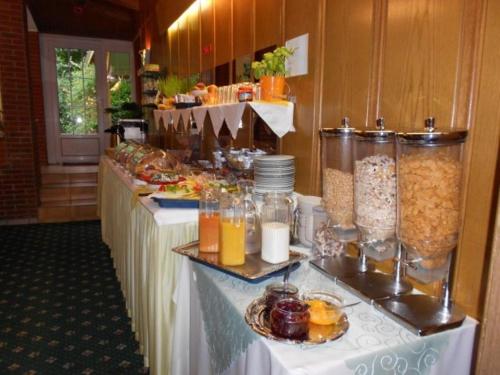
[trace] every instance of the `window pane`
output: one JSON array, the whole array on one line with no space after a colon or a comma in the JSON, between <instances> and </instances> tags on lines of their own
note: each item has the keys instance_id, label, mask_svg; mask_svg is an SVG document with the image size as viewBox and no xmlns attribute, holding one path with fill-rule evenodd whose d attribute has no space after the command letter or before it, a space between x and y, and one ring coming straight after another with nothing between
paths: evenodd
<instances>
[{"instance_id":1,"label":"window pane","mask_svg":"<svg viewBox=\"0 0 500 375\"><path fill-rule=\"evenodd\" d=\"M95 65L94 60L94 50L55 48L56 58L57 77L58 93L59 115L60 130L62 134L82 135L89 134L96 134L98 128L97 119Z\"/></svg>"},{"instance_id":2,"label":"window pane","mask_svg":"<svg viewBox=\"0 0 500 375\"><path fill-rule=\"evenodd\" d=\"M107 81L109 106L115 108L120 108L123 103L130 102L132 97L131 94L132 87L131 86L131 80L130 76L131 72L131 63L129 53L123 52L107 52L106 57ZM115 123L120 118L125 116L124 112L112 113L112 122Z\"/></svg>"}]
</instances>

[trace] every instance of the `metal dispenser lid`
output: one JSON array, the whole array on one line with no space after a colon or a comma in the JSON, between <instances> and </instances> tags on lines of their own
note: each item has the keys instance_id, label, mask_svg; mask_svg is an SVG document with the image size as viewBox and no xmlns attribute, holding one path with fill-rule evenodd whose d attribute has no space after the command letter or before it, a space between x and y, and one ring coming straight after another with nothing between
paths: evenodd
<instances>
[{"instance_id":1,"label":"metal dispenser lid","mask_svg":"<svg viewBox=\"0 0 500 375\"><path fill-rule=\"evenodd\" d=\"M356 131L355 133L359 140L364 140L379 143L392 142L395 136L395 131L385 129L385 121L383 117L376 119L376 130L370 130Z\"/></svg>"},{"instance_id":2,"label":"metal dispenser lid","mask_svg":"<svg viewBox=\"0 0 500 375\"><path fill-rule=\"evenodd\" d=\"M468 132L467 130L461 130L446 132L440 132L436 131L435 120L432 116L425 120L425 132L420 132L398 133L398 139L400 143L409 144L415 144L425 146L435 146L456 144L465 142Z\"/></svg>"},{"instance_id":3,"label":"metal dispenser lid","mask_svg":"<svg viewBox=\"0 0 500 375\"><path fill-rule=\"evenodd\" d=\"M341 126L337 128L326 128L320 129L320 136L323 137L347 137L351 136L355 132L355 128L350 127L350 120L348 117L344 117L341 122Z\"/></svg>"}]
</instances>

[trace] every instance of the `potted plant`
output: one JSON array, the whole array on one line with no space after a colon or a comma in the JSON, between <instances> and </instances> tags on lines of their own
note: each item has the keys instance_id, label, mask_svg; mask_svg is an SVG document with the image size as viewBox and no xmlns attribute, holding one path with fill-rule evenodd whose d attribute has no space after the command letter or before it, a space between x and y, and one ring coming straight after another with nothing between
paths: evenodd
<instances>
[{"instance_id":1,"label":"potted plant","mask_svg":"<svg viewBox=\"0 0 500 375\"><path fill-rule=\"evenodd\" d=\"M255 78L260 79L261 89L261 99L267 101L279 100L283 98L284 91L286 70L285 63L288 57L293 56L294 50L282 46L277 48L272 52L265 53L262 60L252 62L252 68Z\"/></svg>"}]
</instances>

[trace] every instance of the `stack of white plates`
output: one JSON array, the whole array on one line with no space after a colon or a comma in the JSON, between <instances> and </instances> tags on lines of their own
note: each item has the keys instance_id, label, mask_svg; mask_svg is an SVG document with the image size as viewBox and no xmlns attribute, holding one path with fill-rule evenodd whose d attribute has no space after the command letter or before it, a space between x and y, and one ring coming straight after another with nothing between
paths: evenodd
<instances>
[{"instance_id":1,"label":"stack of white plates","mask_svg":"<svg viewBox=\"0 0 500 375\"><path fill-rule=\"evenodd\" d=\"M266 155L264 156L259 156L254 159L254 168L255 194L261 196L268 192L277 192L290 193L294 192L295 174L294 156L286 155Z\"/></svg>"}]
</instances>

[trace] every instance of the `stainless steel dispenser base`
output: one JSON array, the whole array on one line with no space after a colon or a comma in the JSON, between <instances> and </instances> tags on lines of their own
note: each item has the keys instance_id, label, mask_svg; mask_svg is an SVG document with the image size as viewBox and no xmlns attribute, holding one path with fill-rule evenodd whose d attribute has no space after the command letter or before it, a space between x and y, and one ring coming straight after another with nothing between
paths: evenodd
<instances>
[{"instance_id":1,"label":"stainless steel dispenser base","mask_svg":"<svg viewBox=\"0 0 500 375\"><path fill-rule=\"evenodd\" d=\"M346 277L339 277L337 281L343 285L352 292L369 303L378 299L388 298L394 296L408 293L413 289L412 285L404 281L396 282L393 276L381 273L371 272L365 272Z\"/></svg>"},{"instance_id":2,"label":"stainless steel dispenser base","mask_svg":"<svg viewBox=\"0 0 500 375\"><path fill-rule=\"evenodd\" d=\"M400 295L391 298L377 301L374 304L377 309L383 312L388 312L390 317L397 321L417 335L424 336L459 326L461 325L465 318L464 313L456 306L452 304L448 308L444 306L442 300L438 298L425 295Z\"/></svg>"},{"instance_id":3,"label":"stainless steel dispenser base","mask_svg":"<svg viewBox=\"0 0 500 375\"><path fill-rule=\"evenodd\" d=\"M310 264L317 268L320 271L335 280L341 277L347 277L352 276L360 272L360 267L359 258L357 258L346 256L336 256L338 257L317 258L310 261ZM367 263L368 270L374 270L375 266L371 263Z\"/></svg>"}]
</instances>

